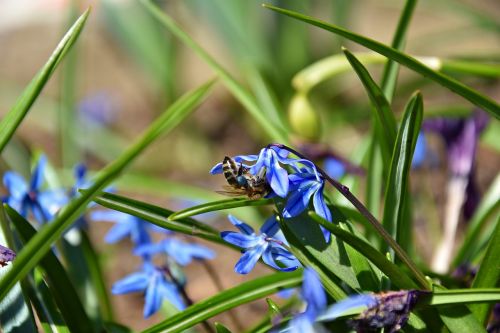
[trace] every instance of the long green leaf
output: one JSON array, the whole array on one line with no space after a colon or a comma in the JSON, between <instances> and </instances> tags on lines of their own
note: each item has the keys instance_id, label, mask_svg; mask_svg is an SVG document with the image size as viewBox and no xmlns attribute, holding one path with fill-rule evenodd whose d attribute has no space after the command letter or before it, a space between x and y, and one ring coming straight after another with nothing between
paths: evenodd
<instances>
[{"instance_id":1,"label":"long green leaf","mask_svg":"<svg viewBox=\"0 0 500 333\"><path fill-rule=\"evenodd\" d=\"M472 288L489 288L498 286L500 282L500 266L499 262L500 248L500 220L497 220L495 229L490 239L487 249L476 276L475 277L472 284ZM471 310L479 321L479 322L484 323L487 321L490 308L488 305L479 305L470 306Z\"/></svg>"},{"instance_id":2,"label":"long green leaf","mask_svg":"<svg viewBox=\"0 0 500 333\"><path fill-rule=\"evenodd\" d=\"M367 242L357 237L351 233L342 229L334 224L327 221L313 212L310 213L313 220L322 225L326 229L336 236L340 238L352 247L361 253L386 275L394 285L402 289L412 289L417 288L416 283L410 279L406 273L393 263L387 259L385 255L380 252Z\"/></svg>"},{"instance_id":3,"label":"long green leaf","mask_svg":"<svg viewBox=\"0 0 500 333\"><path fill-rule=\"evenodd\" d=\"M94 332L94 328L81 303L79 297L64 268L53 253L50 251L39 261L44 272L44 275L49 286L50 292L56 303L69 329L73 332ZM10 207L4 204L4 208L8 218L14 226L24 244L34 237L36 231L26 220Z\"/></svg>"},{"instance_id":4,"label":"long green leaf","mask_svg":"<svg viewBox=\"0 0 500 333\"><path fill-rule=\"evenodd\" d=\"M169 220L169 217L173 212L169 210L136 200L109 193L104 193L94 198L94 201L105 207L133 215L152 223L160 227L193 236L198 237L233 248L230 244L224 241L220 236L218 230L193 219L186 218L176 221Z\"/></svg>"},{"instance_id":5,"label":"long green leaf","mask_svg":"<svg viewBox=\"0 0 500 333\"><path fill-rule=\"evenodd\" d=\"M473 104L487 111L496 118L500 118L500 105L489 97L485 96L473 89L450 77L434 70L412 57L395 49L376 41L331 24L321 21L309 16L270 5L263 5L267 8L337 34L355 42L383 55L420 74L434 81L447 88L471 102Z\"/></svg>"},{"instance_id":6,"label":"long green leaf","mask_svg":"<svg viewBox=\"0 0 500 333\"><path fill-rule=\"evenodd\" d=\"M423 103L421 93L416 93L407 104L401 125L396 140L392 156L391 165L389 172L389 178L386 186L383 223L386 229L406 251L410 248L410 241L412 232L410 221L405 221L404 216L404 206L407 194L409 170L410 171L413 154L421 124L423 115Z\"/></svg>"},{"instance_id":7,"label":"long green leaf","mask_svg":"<svg viewBox=\"0 0 500 333\"><path fill-rule=\"evenodd\" d=\"M300 270L293 272L281 273L277 273L258 278L241 284L235 287L226 290L216 295L199 302L193 305L176 315L143 331L144 333L169 332L170 333L180 332L201 322L223 312L238 306L261 298L275 293L281 290L297 286L302 280L302 272Z\"/></svg>"},{"instance_id":8,"label":"long green leaf","mask_svg":"<svg viewBox=\"0 0 500 333\"><path fill-rule=\"evenodd\" d=\"M406 34L413 13L416 6L417 0L407 0L404 7L397 26L391 45L391 47L397 50L402 51L404 47ZM382 91L389 102L392 100L396 86L399 69L398 63L389 59L384 67L384 70L382 75L381 84Z\"/></svg>"},{"instance_id":9,"label":"long green leaf","mask_svg":"<svg viewBox=\"0 0 500 333\"><path fill-rule=\"evenodd\" d=\"M195 109L208 94L213 83L212 81L183 96L178 100L148 128L140 138L116 160L103 169L93 180L93 185L80 196L70 202L66 207L62 209L54 220L40 229L33 238L18 255L10 270L0 282L0 300L4 297L14 284L26 275L50 249L53 242L59 238L67 227L71 225L86 207L94 195L95 195L112 181L159 136L170 131L178 125L189 113Z\"/></svg>"},{"instance_id":10,"label":"long green leaf","mask_svg":"<svg viewBox=\"0 0 500 333\"><path fill-rule=\"evenodd\" d=\"M224 68L181 28L173 19L163 12L150 0L140 0L146 9L179 39L189 47L201 58L216 72L230 92L235 96L262 127L271 139L280 142L288 142L288 137L286 131L276 123L271 122L264 111L259 107L257 102L253 96Z\"/></svg>"},{"instance_id":11,"label":"long green leaf","mask_svg":"<svg viewBox=\"0 0 500 333\"><path fill-rule=\"evenodd\" d=\"M377 85L361 62L350 52L346 49L343 49L344 54L360 79L376 111L377 119L379 124L377 133L379 138L382 153L384 157L383 161L389 161L396 140L397 130L397 126L396 119L388 102L381 88Z\"/></svg>"},{"instance_id":12,"label":"long green leaf","mask_svg":"<svg viewBox=\"0 0 500 333\"><path fill-rule=\"evenodd\" d=\"M273 199L260 199L236 198L228 199L217 201L207 203L195 206L174 213L168 217L172 220L177 220L192 216L201 214L211 212L241 207L256 206L268 205L273 203Z\"/></svg>"},{"instance_id":13,"label":"long green leaf","mask_svg":"<svg viewBox=\"0 0 500 333\"><path fill-rule=\"evenodd\" d=\"M91 9L87 9L76 21L57 46L48 61L37 75L33 79L18 99L13 107L0 123L0 153L1 153L37 98L58 65L76 41L80 33L84 26Z\"/></svg>"}]
</instances>

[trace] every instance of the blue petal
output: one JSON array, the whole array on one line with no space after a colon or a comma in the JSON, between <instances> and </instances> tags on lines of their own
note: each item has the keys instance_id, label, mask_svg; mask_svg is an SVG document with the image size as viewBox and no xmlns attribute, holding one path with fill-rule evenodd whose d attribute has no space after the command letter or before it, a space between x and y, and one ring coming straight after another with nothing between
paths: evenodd
<instances>
[{"instance_id":1,"label":"blue petal","mask_svg":"<svg viewBox=\"0 0 500 333\"><path fill-rule=\"evenodd\" d=\"M335 319L342 315L348 311L361 307L366 308L374 306L377 304L377 300L373 295L369 294L361 294L359 295L352 296L340 301L329 307L328 306L327 310L317 319L323 321L330 321Z\"/></svg>"},{"instance_id":2,"label":"blue petal","mask_svg":"<svg viewBox=\"0 0 500 333\"><path fill-rule=\"evenodd\" d=\"M267 154L267 148L262 148L258 156L257 161L250 169L249 172L254 175L258 174L261 169L265 166L269 166L269 154Z\"/></svg>"},{"instance_id":3,"label":"blue petal","mask_svg":"<svg viewBox=\"0 0 500 333\"><path fill-rule=\"evenodd\" d=\"M288 333L317 333L313 326L314 324L314 320L312 321L306 316L302 314L297 316L291 320L287 330L285 331Z\"/></svg>"},{"instance_id":4,"label":"blue petal","mask_svg":"<svg viewBox=\"0 0 500 333\"><path fill-rule=\"evenodd\" d=\"M144 272L138 272L131 274L120 280L115 283L112 287L112 294L123 294L133 292L139 292L145 290L148 284L150 276Z\"/></svg>"},{"instance_id":5,"label":"blue petal","mask_svg":"<svg viewBox=\"0 0 500 333\"><path fill-rule=\"evenodd\" d=\"M268 181L270 186L277 195L283 198L287 196L289 188L288 172L283 168L279 164L277 158L271 157L271 163L270 167L266 170L266 177Z\"/></svg>"},{"instance_id":6,"label":"blue petal","mask_svg":"<svg viewBox=\"0 0 500 333\"><path fill-rule=\"evenodd\" d=\"M154 274L153 278L150 281L147 287L145 295L145 302L143 314L144 318L148 318L149 317L160 309L162 302L162 296L158 289L158 287L161 278L159 274Z\"/></svg>"},{"instance_id":7,"label":"blue petal","mask_svg":"<svg viewBox=\"0 0 500 333\"><path fill-rule=\"evenodd\" d=\"M420 132L418 136L412 160L412 168L416 168L421 166L423 163L425 159L426 153L426 147L427 145L425 136L423 132Z\"/></svg>"},{"instance_id":8,"label":"blue petal","mask_svg":"<svg viewBox=\"0 0 500 333\"><path fill-rule=\"evenodd\" d=\"M89 214L92 220L101 221L108 221L112 222L119 223L123 222L125 220L130 219L133 217L132 216L124 213L112 210L96 210L98 211L93 211Z\"/></svg>"},{"instance_id":9,"label":"blue petal","mask_svg":"<svg viewBox=\"0 0 500 333\"><path fill-rule=\"evenodd\" d=\"M267 243L263 244L264 245L257 246L250 250L244 253L235 266L235 272L242 274L246 274L250 272L253 268L266 249L267 247Z\"/></svg>"},{"instance_id":10,"label":"blue petal","mask_svg":"<svg viewBox=\"0 0 500 333\"><path fill-rule=\"evenodd\" d=\"M265 222L260 229L261 233L262 233L269 237L273 237L280 229L280 226L277 220L275 215L274 215L269 218Z\"/></svg>"},{"instance_id":11,"label":"blue petal","mask_svg":"<svg viewBox=\"0 0 500 333\"><path fill-rule=\"evenodd\" d=\"M223 167L221 162L217 164L210 170L210 174L214 175L217 174L221 174L223 171Z\"/></svg>"},{"instance_id":12,"label":"blue petal","mask_svg":"<svg viewBox=\"0 0 500 333\"><path fill-rule=\"evenodd\" d=\"M3 179L3 183L5 187L8 191L10 196L16 200L21 201L27 193L28 189L27 185L25 181L22 176L15 172L11 171L8 171L4 173Z\"/></svg>"},{"instance_id":13,"label":"blue petal","mask_svg":"<svg viewBox=\"0 0 500 333\"><path fill-rule=\"evenodd\" d=\"M159 289L161 293L163 298L166 299L176 307L177 309L182 310L186 307L182 298L176 286L172 283L170 283L165 280L163 280L159 287Z\"/></svg>"},{"instance_id":14,"label":"blue petal","mask_svg":"<svg viewBox=\"0 0 500 333\"><path fill-rule=\"evenodd\" d=\"M204 246L196 244L192 244L186 243L176 239L170 239L162 241L162 243L167 254L173 258L179 265L184 266L190 264L193 258L200 259L213 259L215 256L215 252L208 248Z\"/></svg>"},{"instance_id":15,"label":"blue petal","mask_svg":"<svg viewBox=\"0 0 500 333\"><path fill-rule=\"evenodd\" d=\"M318 190L314 193L313 199L313 203L316 213L325 219L331 222L332 220L332 216L330 211L326 204L323 196L323 192L324 184L322 184Z\"/></svg>"},{"instance_id":16,"label":"blue petal","mask_svg":"<svg viewBox=\"0 0 500 333\"><path fill-rule=\"evenodd\" d=\"M228 215L228 218L232 224L238 228L243 234L250 235L255 235L254 229L252 227L245 223L239 220L235 217L231 215Z\"/></svg>"},{"instance_id":17,"label":"blue petal","mask_svg":"<svg viewBox=\"0 0 500 333\"><path fill-rule=\"evenodd\" d=\"M304 186L293 192L286 202L286 205L283 211L283 216L287 218L295 217L301 213L309 206L310 198L318 188L320 185L316 183L311 181L304 182Z\"/></svg>"},{"instance_id":18,"label":"blue petal","mask_svg":"<svg viewBox=\"0 0 500 333\"><path fill-rule=\"evenodd\" d=\"M345 174L346 170L345 165L340 161L334 158L329 157L331 158L326 158L324 162L324 167L326 172L331 178L338 179L342 177Z\"/></svg>"},{"instance_id":19,"label":"blue petal","mask_svg":"<svg viewBox=\"0 0 500 333\"><path fill-rule=\"evenodd\" d=\"M157 243L142 244L142 245L136 247L133 251L134 255L142 256L146 255L150 256L154 255L158 253L164 252L164 247L161 241Z\"/></svg>"},{"instance_id":20,"label":"blue petal","mask_svg":"<svg viewBox=\"0 0 500 333\"><path fill-rule=\"evenodd\" d=\"M131 232L131 228L129 224L123 223L117 223L109 230L105 237L105 241L108 243L114 243L128 236Z\"/></svg>"},{"instance_id":21,"label":"blue petal","mask_svg":"<svg viewBox=\"0 0 500 333\"><path fill-rule=\"evenodd\" d=\"M244 161L254 161L258 159L258 155L239 155L232 158L236 163L240 163ZM218 163L210 170L210 174L214 175L215 174L219 174L223 172L223 168L222 163ZM250 168L250 166L243 164L244 167Z\"/></svg>"},{"instance_id":22,"label":"blue petal","mask_svg":"<svg viewBox=\"0 0 500 333\"><path fill-rule=\"evenodd\" d=\"M51 191L46 191L38 193L37 197L37 201L39 202L43 209L49 213L51 217L50 219L64 206L69 202L69 198L67 196L66 191L62 190L49 190Z\"/></svg>"},{"instance_id":23,"label":"blue petal","mask_svg":"<svg viewBox=\"0 0 500 333\"><path fill-rule=\"evenodd\" d=\"M305 314L310 320L314 320L318 315L319 313L323 311L327 304L327 299L320 280L318 275L314 269L308 267L304 269L303 284L301 289L301 293L304 300L308 303Z\"/></svg>"},{"instance_id":24,"label":"blue petal","mask_svg":"<svg viewBox=\"0 0 500 333\"><path fill-rule=\"evenodd\" d=\"M225 232L221 232L221 238L225 241L232 244L245 249L253 247L264 241L263 240L262 237L258 236L241 234L236 232L228 231L223 231Z\"/></svg>"},{"instance_id":25,"label":"blue petal","mask_svg":"<svg viewBox=\"0 0 500 333\"><path fill-rule=\"evenodd\" d=\"M42 154L39 158L32 175L30 186L30 190L35 191L39 190L41 187L43 183L43 177L47 160L46 156Z\"/></svg>"},{"instance_id":26,"label":"blue petal","mask_svg":"<svg viewBox=\"0 0 500 333\"><path fill-rule=\"evenodd\" d=\"M295 270L299 267L297 266L292 266L294 265L288 266L289 265L283 266L281 266L276 263L277 257L273 252L271 247L268 247L264 252L262 255L263 262L279 271L284 271L286 272Z\"/></svg>"}]
</instances>

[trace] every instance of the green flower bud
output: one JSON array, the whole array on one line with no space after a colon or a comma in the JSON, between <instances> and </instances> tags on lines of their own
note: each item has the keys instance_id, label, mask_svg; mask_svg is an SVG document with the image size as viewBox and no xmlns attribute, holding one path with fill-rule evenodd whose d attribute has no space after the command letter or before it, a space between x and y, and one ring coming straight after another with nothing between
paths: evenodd
<instances>
[{"instance_id":1,"label":"green flower bud","mask_svg":"<svg viewBox=\"0 0 500 333\"><path fill-rule=\"evenodd\" d=\"M311 105L306 93L299 92L291 100L288 111L288 116L290 124L295 133L305 139L312 141L319 139L321 133L320 120L318 115Z\"/></svg>"}]
</instances>

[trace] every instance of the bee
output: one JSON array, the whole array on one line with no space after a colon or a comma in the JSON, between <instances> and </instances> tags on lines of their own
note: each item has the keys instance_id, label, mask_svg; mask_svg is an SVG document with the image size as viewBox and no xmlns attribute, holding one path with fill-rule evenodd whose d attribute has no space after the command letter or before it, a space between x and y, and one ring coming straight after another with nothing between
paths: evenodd
<instances>
[{"instance_id":1,"label":"bee","mask_svg":"<svg viewBox=\"0 0 500 333\"><path fill-rule=\"evenodd\" d=\"M258 199L264 197L271 191L270 187L265 178L265 172L264 168L258 175L251 175L248 168L243 166L241 162L239 166L232 158L225 156L225 157L222 163L223 167L223 173L226 180L229 185L224 186L225 191L216 191L218 193L230 196L240 196L245 195L252 199Z\"/></svg>"}]
</instances>

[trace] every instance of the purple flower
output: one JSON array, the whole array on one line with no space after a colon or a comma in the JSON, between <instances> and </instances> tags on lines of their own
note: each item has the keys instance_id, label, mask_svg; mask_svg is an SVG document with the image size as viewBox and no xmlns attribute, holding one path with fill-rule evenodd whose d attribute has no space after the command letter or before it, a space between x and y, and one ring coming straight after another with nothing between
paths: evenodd
<instances>
[{"instance_id":1,"label":"purple flower","mask_svg":"<svg viewBox=\"0 0 500 333\"><path fill-rule=\"evenodd\" d=\"M114 101L110 95L104 92L99 92L92 95L87 96L79 103L78 110L80 118L84 121L92 125L104 125L109 124L115 120L117 113L116 101Z\"/></svg>"},{"instance_id":2,"label":"purple flower","mask_svg":"<svg viewBox=\"0 0 500 333\"><path fill-rule=\"evenodd\" d=\"M163 268L155 266L150 261L145 261L141 270L131 274L120 280L115 283L112 288L112 294L122 294L134 292L145 292L145 302L143 314L145 318L147 318L159 310L164 300L167 300L177 308L181 310L185 308L184 303L177 287L174 283L168 280L165 275L165 271Z\"/></svg>"},{"instance_id":3,"label":"purple flower","mask_svg":"<svg viewBox=\"0 0 500 333\"><path fill-rule=\"evenodd\" d=\"M13 261L16 255L15 252L8 248L4 246L0 245L0 267L2 267L6 265L9 262Z\"/></svg>"},{"instance_id":4,"label":"purple flower","mask_svg":"<svg viewBox=\"0 0 500 333\"><path fill-rule=\"evenodd\" d=\"M41 155L33 171L32 176L28 185L24 178L17 173L12 171L7 171L3 177L3 182L9 194L3 201L20 213L23 217L27 218L30 211L38 223L45 223L53 219L54 215L69 201L64 190L42 190L44 172L47 161L45 155Z\"/></svg>"},{"instance_id":5,"label":"purple flower","mask_svg":"<svg viewBox=\"0 0 500 333\"><path fill-rule=\"evenodd\" d=\"M472 216L480 200L479 193L477 189L474 172L475 160L475 155L480 134L485 128L489 120L488 114L480 110L476 110L471 116L464 118L438 118L426 120L423 125L423 129L428 132L433 132L439 134L446 144L448 167L452 177L460 177L468 179L468 184L466 190L466 200L464 204L464 215L468 219Z\"/></svg>"},{"instance_id":6,"label":"purple flower","mask_svg":"<svg viewBox=\"0 0 500 333\"><path fill-rule=\"evenodd\" d=\"M188 243L182 241L174 238L168 238L155 243L144 244L137 247L134 252L136 255L147 256L152 256L159 253L163 253L174 260L178 265L185 266L192 262L193 259L203 260L212 259L215 257L215 252L207 247L198 244Z\"/></svg>"},{"instance_id":7,"label":"purple flower","mask_svg":"<svg viewBox=\"0 0 500 333\"><path fill-rule=\"evenodd\" d=\"M151 239L147 229L151 225L147 222L137 217L117 211L107 210L100 211L93 211L90 217L94 220L101 220L115 222L115 224L108 232L105 237L105 241L108 243L115 243L126 237L130 237L134 244L137 246L150 243Z\"/></svg>"},{"instance_id":8,"label":"purple flower","mask_svg":"<svg viewBox=\"0 0 500 333\"><path fill-rule=\"evenodd\" d=\"M291 271L297 269L300 264L296 258L287 250L282 246L283 242L273 237L279 230L279 225L274 216L268 219L260 229L261 235L256 235L252 227L230 215L228 215L229 220L239 229L241 233L230 231L221 232L221 237L227 242L237 246L243 249L243 254L235 266L235 271L240 274L246 274L250 272L261 257L266 264L280 271Z\"/></svg>"}]
</instances>

